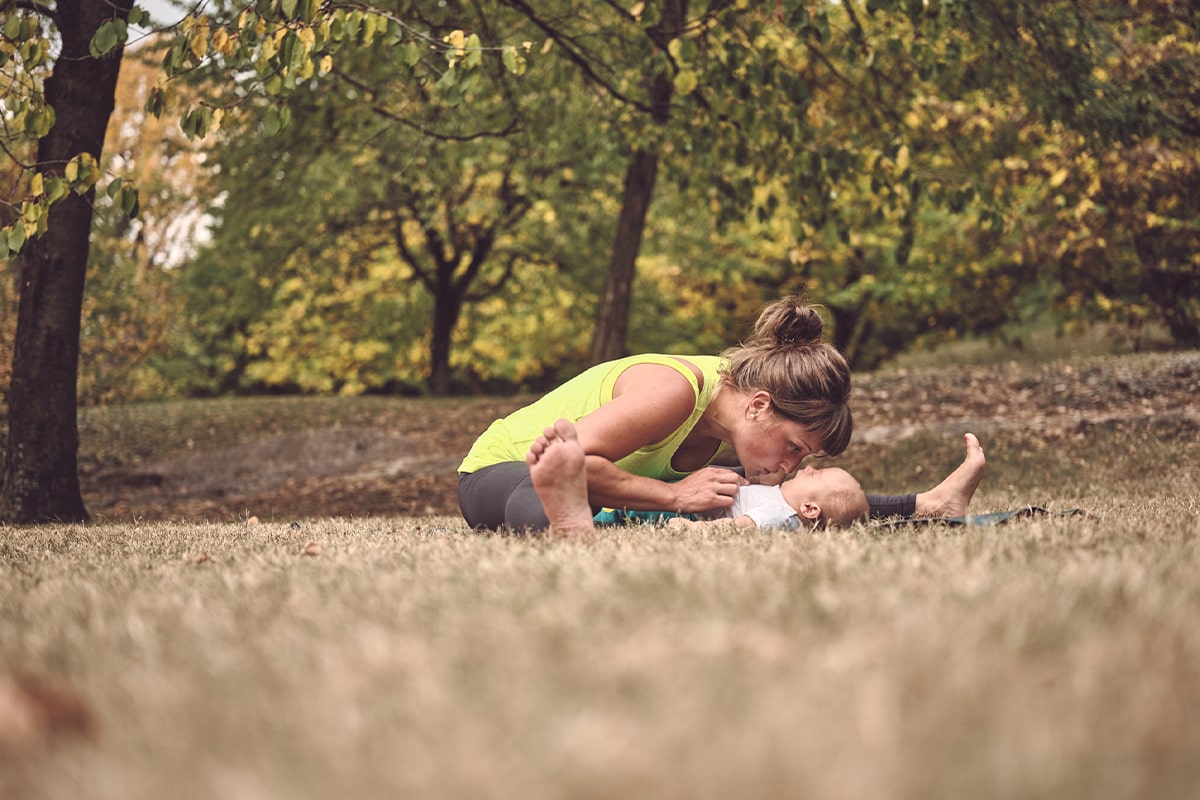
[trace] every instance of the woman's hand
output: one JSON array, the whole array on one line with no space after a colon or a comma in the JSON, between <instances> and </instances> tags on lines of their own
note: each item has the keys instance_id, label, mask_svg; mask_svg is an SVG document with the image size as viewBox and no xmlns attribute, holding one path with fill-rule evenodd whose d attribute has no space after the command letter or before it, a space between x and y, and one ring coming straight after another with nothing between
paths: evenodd
<instances>
[{"instance_id":1,"label":"woman's hand","mask_svg":"<svg viewBox=\"0 0 1200 800\"><path fill-rule=\"evenodd\" d=\"M680 513L694 513L729 508L733 505L735 495L740 487L749 484L745 478L733 470L722 468L707 467L691 474L679 481L671 484L675 491L675 501L671 509Z\"/></svg>"}]
</instances>

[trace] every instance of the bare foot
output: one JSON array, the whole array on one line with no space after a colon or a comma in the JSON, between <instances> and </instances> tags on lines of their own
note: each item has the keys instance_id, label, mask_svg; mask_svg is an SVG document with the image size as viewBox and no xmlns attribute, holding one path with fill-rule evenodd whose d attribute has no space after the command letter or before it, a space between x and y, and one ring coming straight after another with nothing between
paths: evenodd
<instances>
[{"instance_id":1,"label":"bare foot","mask_svg":"<svg viewBox=\"0 0 1200 800\"><path fill-rule=\"evenodd\" d=\"M573 424L567 420L560 419L532 444L526 460L529 465L533 484L549 520L551 533L566 536L588 533L594 530L593 515L587 499L586 458Z\"/></svg>"},{"instance_id":2,"label":"bare foot","mask_svg":"<svg viewBox=\"0 0 1200 800\"><path fill-rule=\"evenodd\" d=\"M967 514L971 499L983 476L986 465L986 459L977 437L970 432L964 435L966 443L966 455L964 461L938 485L927 492L917 494L915 515L923 517L961 517Z\"/></svg>"}]
</instances>

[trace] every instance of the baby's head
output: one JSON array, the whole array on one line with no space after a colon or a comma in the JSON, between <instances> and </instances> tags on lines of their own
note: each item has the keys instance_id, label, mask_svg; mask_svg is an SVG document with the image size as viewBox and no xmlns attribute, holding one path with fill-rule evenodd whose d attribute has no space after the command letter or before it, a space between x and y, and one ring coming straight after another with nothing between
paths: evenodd
<instances>
[{"instance_id":1,"label":"baby's head","mask_svg":"<svg viewBox=\"0 0 1200 800\"><path fill-rule=\"evenodd\" d=\"M859 482L848 472L839 468L816 469L811 466L797 472L793 477L781 484L785 500L801 517L814 523L829 526L843 525L866 519L869 513L867 497Z\"/></svg>"}]
</instances>

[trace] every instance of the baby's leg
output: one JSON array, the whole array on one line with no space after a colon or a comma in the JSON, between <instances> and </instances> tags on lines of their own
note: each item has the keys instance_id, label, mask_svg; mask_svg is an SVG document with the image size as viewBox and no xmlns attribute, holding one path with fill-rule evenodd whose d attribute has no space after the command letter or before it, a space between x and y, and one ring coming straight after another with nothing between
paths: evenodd
<instances>
[{"instance_id":1,"label":"baby's leg","mask_svg":"<svg viewBox=\"0 0 1200 800\"><path fill-rule=\"evenodd\" d=\"M587 497L586 456L579 442L574 425L566 419L560 419L532 444L526 457L534 487L545 509L552 533L567 536L590 532L594 529L592 512Z\"/></svg>"},{"instance_id":2,"label":"baby's leg","mask_svg":"<svg viewBox=\"0 0 1200 800\"><path fill-rule=\"evenodd\" d=\"M986 458L977 437L971 433L967 433L964 437L966 444L966 455L964 461L937 486L927 492L916 494L916 516L962 517L966 515L969 508L970 501L982 478L986 467Z\"/></svg>"}]
</instances>

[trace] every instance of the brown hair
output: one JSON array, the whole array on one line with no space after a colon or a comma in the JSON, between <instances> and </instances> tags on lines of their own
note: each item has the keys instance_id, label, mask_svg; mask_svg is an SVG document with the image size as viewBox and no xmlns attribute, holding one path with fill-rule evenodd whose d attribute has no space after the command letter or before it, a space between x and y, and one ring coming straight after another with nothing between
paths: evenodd
<instances>
[{"instance_id":1,"label":"brown hair","mask_svg":"<svg viewBox=\"0 0 1200 800\"><path fill-rule=\"evenodd\" d=\"M853 424L849 403L851 384L850 369L843 355L832 345L822 341L824 322L816 309L795 295L774 301L763 309L755 325L753 336L744 344L726 350L722 355L726 362L722 369L722 377L732 387L747 393L763 390L770 394L773 410L783 417L800 424L822 436L824 453L837 456L847 448L852 434Z\"/></svg>"},{"instance_id":2,"label":"brown hair","mask_svg":"<svg viewBox=\"0 0 1200 800\"><path fill-rule=\"evenodd\" d=\"M836 490L825 497L823 501L820 522L825 527L846 525L867 519L869 515L869 501L860 486L855 488L844 488Z\"/></svg>"}]
</instances>

